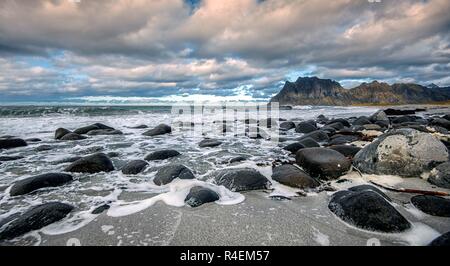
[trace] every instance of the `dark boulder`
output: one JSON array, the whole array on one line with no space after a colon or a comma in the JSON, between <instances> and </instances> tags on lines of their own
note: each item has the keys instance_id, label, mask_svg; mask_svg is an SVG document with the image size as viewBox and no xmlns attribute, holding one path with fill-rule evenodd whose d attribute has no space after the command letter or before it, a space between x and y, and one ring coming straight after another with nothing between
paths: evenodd
<instances>
[{"instance_id":1,"label":"dark boulder","mask_svg":"<svg viewBox=\"0 0 450 266\"><path fill-rule=\"evenodd\" d=\"M125 174L129 175L133 174L137 174L141 172L146 168L148 164L146 161L142 160L135 160L131 161L124 166L122 168L122 173Z\"/></svg>"},{"instance_id":2,"label":"dark boulder","mask_svg":"<svg viewBox=\"0 0 450 266\"><path fill-rule=\"evenodd\" d=\"M345 128L345 126L340 122L333 122L335 123L327 124L327 127L330 127L335 129L336 130L341 130Z\"/></svg>"},{"instance_id":3,"label":"dark boulder","mask_svg":"<svg viewBox=\"0 0 450 266\"><path fill-rule=\"evenodd\" d=\"M183 179L194 179L195 177L191 170L186 167L186 166L179 164L170 164L172 165L167 165L160 168L155 175L153 182L157 185L164 185L169 183L176 178Z\"/></svg>"},{"instance_id":4,"label":"dark boulder","mask_svg":"<svg viewBox=\"0 0 450 266\"><path fill-rule=\"evenodd\" d=\"M356 125L361 125L370 124L372 123L369 118L365 116L362 116L358 118L351 124Z\"/></svg>"},{"instance_id":5,"label":"dark boulder","mask_svg":"<svg viewBox=\"0 0 450 266\"><path fill-rule=\"evenodd\" d=\"M148 126L144 124L140 124L142 125L133 126L128 128L135 129L143 129L148 128Z\"/></svg>"},{"instance_id":6,"label":"dark boulder","mask_svg":"<svg viewBox=\"0 0 450 266\"><path fill-rule=\"evenodd\" d=\"M67 133L69 134L65 134L62 138L61 136L61 140L82 140L88 138L86 137L76 133Z\"/></svg>"},{"instance_id":7,"label":"dark boulder","mask_svg":"<svg viewBox=\"0 0 450 266\"><path fill-rule=\"evenodd\" d=\"M64 128L58 128L55 132L55 139L60 139L67 134L71 133L72 132Z\"/></svg>"},{"instance_id":8,"label":"dark boulder","mask_svg":"<svg viewBox=\"0 0 450 266\"><path fill-rule=\"evenodd\" d=\"M219 170L213 173L214 180L217 185L222 185L230 190L235 192L252 190L265 189L270 185L270 181L265 177L258 171L254 169L250 168L230 168L226 169Z\"/></svg>"},{"instance_id":9,"label":"dark boulder","mask_svg":"<svg viewBox=\"0 0 450 266\"><path fill-rule=\"evenodd\" d=\"M329 140L329 138L328 134L321 130L318 130L308 133L297 139L298 140L300 141L307 138L310 138L316 141L317 142L325 142Z\"/></svg>"},{"instance_id":10,"label":"dark boulder","mask_svg":"<svg viewBox=\"0 0 450 266\"><path fill-rule=\"evenodd\" d=\"M318 181L311 177L305 172L297 167L293 165L287 164L283 164L285 165L278 166L273 169L272 179L284 185L292 187L304 189L309 188L314 188L320 185Z\"/></svg>"},{"instance_id":11,"label":"dark boulder","mask_svg":"<svg viewBox=\"0 0 450 266\"><path fill-rule=\"evenodd\" d=\"M239 162L247 160L247 158L242 156L236 156L238 157L231 158L229 161L230 164L233 163Z\"/></svg>"},{"instance_id":12,"label":"dark boulder","mask_svg":"<svg viewBox=\"0 0 450 266\"><path fill-rule=\"evenodd\" d=\"M360 191L373 191L377 193L387 200L387 201L391 202L392 200L384 193L381 190L374 186L370 185L359 185L352 187L348 188L349 191L359 192Z\"/></svg>"},{"instance_id":13,"label":"dark boulder","mask_svg":"<svg viewBox=\"0 0 450 266\"><path fill-rule=\"evenodd\" d=\"M107 126L101 123L96 123L91 125L79 128L74 131L74 133L81 134L86 134L89 132L93 130L114 130L114 128Z\"/></svg>"},{"instance_id":14,"label":"dark boulder","mask_svg":"<svg viewBox=\"0 0 450 266\"><path fill-rule=\"evenodd\" d=\"M158 150L151 153L147 155L144 159L147 161L159 160L163 160L177 156L181 155L178 151L170 149L165 149L167 150Z\"/></svg>"},{"instance_id":15,"label":"dark boulder","mask_svg":"<svg viewBox=\"0 0 450 266\"><path fill-rule=\"evenodd\" d=\"M450 217L450 199L448 199L441 197L429 195L418 195L411 198L411 202L412 204L423 212L433 216Z\"/></svg>"},{"instance_id":16,"label":"dark boulder","mask_svg":"<svg viewBox=\"0 0 450 266\"><path fill-rule=\"evenodd\" d=\"M95 208L91 213L94 214L99 214L110 208L110 205L108 204L104 204L102 205L101 205Z\"/></svg>"},{"instance_id":17,"label":"dark boulder","mask_svg":"<svg viewBox=\"0 0 450 266\"><path fill-rule=\"evenodd\" d=\"M50 145L41 145L37 147L33 150L38 151L44 151L51 150L53 147Z\"/></svg>"},{"instance_id":18,"label":"dark boulder","mask_svg":"<svg viewBox=\"0 0 450 266\"><path fill-rule=\"evenodd\" d=\"M320 147L320 144L318 143L313 139L309 137L305 137L307 138L304 138L298 141L301 144L306 148L315 147Z\"/></svg>"},{"instance_id":19,"label":"dark boulder","mask_svg":"<svg viewBox=\"0 0 450 266\"><path fill-rule=\"evenodd\" d=\"M432 125L434 125L445 128L445 129L450 130L450 121L445 119L439 118L435 119L434 118L431 122Z\"/></svg>"},{"instance_id":20,"label":"dark boulder","mask_svg":"<svg viewBox=\"0 0 450 266\"><path fill-rule=\"evenodd\" d=\"M444 234L443 234L432 241L429 245L430 246L450 246L450 231Z\"/></svg>"},{"instance_id":21,"label":"dark boulder","mask_svg":"<svg viewBox=\"0 0 450 266\"><path fill-rule=\"evenodd\" d=\"M447 120L450 121L450 114L445 114L447 115L442 116L442 118Z\"/></svg>"},{"instance_id":22,"label":"dark boulder","mask_svg":"<svg viewBox=\"0 0 450 266\"><path fill-rule=\"evenodd\" d=\"M0 149L9 149L18 147L22 147L27 146L27 144L25 140L17 138L9 138L5 139L0 139Z\"/></svg>"},{"instance_id":23,"label":"dark boulder","mask_svg":"<svg viewBox=\"0 0 450 266\"><path fill-rule=\"evenodd\" d=\"M373 122L374 123L378 122L387 123L388 126L390 122L390 121L387 115L383 110L380 110L378 111L369 117L369 120Z\"/></svg>"},{"instance_id":24,"label":"dark boulder","mask_svg":"<svg viewBox=\"0 0 450 266\"><path fill-rule=\"evenodd\" d=\"M333 146L327 147L333 150L337 151L344 155L345 157L349 158L353 158L356 155L357 151L358 153L361 149L362 148L351 145L335 145Z\"/></svg>"},{"instance_id":25,"label":"dark boulder","mask_svg":"<svg viewBox=\"0 0 450 266\"><path fill-rule=\"evenodd\" d=\"M213 202L219 200L219 195L214 191L210 189L200 186L196 186L191 188L188 195L186 196L185 201L186 204L192 207L197 207L206 203Z\"/></svg>"},{"instance_id":26,"label":"dark boulder","mask_svg":"<svg viewBox=\"0 0 450 266\"><path fill-rule=\"evenodd\" d=\"M41 142L42 140L38 138L29 138L24 141L28 142Z\"/></svg>"},{"instance_id":27,"label":"dark boulder","mask_svg":"<svg viewBox=\"0 0 450 266\"><path fill-rule=\"evenodd\" d=\"M295 153L299 150L305 148L306 148L303 144L299 142L297 142L289 144L284 147L283 148L283 149L291 152L291 153Z\"/></svg>"},{"instance_id":28,"label":"dark boulder","mask_svg":"<svg viewBox=\"0 0 450 266\"><path fill-rule=\"evenodd\" d=\"M283 121L280 125L280 128L284 130L288 130L292 129L296 127L294 122L288 121L284 122Z\"/></svg>"},{"instance_id":29,"label":"dark boulder","mask_svg":"<svg viewBox=\"0 0 450 266\"><path fill-rule=\"evenodd\" d=\"M110 159L103 153L97 153L92 155L84 157L74 162L67 167L66 167L65 171L70 172L94 173L103 172L109 172L114 170L114 167Z\"/></svg>"},{"instance_id":30,"label":"dark boulder","mask_svg":"<svg viewBox=\"0 0 450 266\"><path fill-rule=\"evenodd\" d=\"M296 154L296 160L297 164L307 171L312 177L323 179L333 179L339 177L345 173L350 169L351 165L350 160L340 153L334 150L325 148L307 148L299 150Z\"/></svg>"},{"instance_id":31,"label":"dark boulder","mask_svg":"<svg viewBox=\"0 0 450 266\"><path fill-rule=\"evenodd\" d=\"M450 162L446 162L439 165L431 171L430 175L428 179L428 182L437 186L450 189Z\"/></svg>"},{"instance_id":32,"label":"dark boulder","mask_svg":"<svg viewBox=\"0 0 450 266\"><path fill-rule=\"evenodd\" d=\"M52 202L39 205L30 209L24 213L11 219L5 218L9 220L2 228L3 229L0 233L0 240L5 239L12 239L19 236L34 230L37 230L50 224L63 219L66 215L72 211L74 207L70 205L58 202Z\"/></svg>"},{"instance_id":33,"label":"dark boulder","mask_svg":"<svg viewBox=\"0 0 450 266\"><path fill-rule=\"evenodd\" d=\"M216 139L206 139L202 140L199 144L199 147L214 147L218 146L222 144L222 142Z\"/></svg>"},{"instance_id":34,"label":"dark boulder","mask_svg":"<svg viewBox=\"0 0 450 266\"><path fill-rule=\"evenodd\" d=\"M410 228L411 224L381 195L375 190L365 188L367 189L355 190L344 190L334 193L328 206L331 211L338 217L344 221L357 227L367 230L377 231L389 233L401 232Z\"/></svg>"},{"instance_id":35,"label":"dark boulder","mask_svg":"<svg viewBox=\"0 0 450 266\"><path fill-rule=\"evenodd\" d=\"M149 136L156 136L170 133L172 132L172 128L169 126L165 124L160 124L154 128L147 131L142 134L142 135Z\"/></svg>"},{"instance_id":36,"label":"dark boulder","mask_svg":"<svg viewBox=\"0 0 450 266\"><path fill-rule=\"evenodd\" d=\"M10 196L16 196L26 194L44 187L57 187L72 181L74 179L71 175L60 173L47 173L23 179L18 181L13 184L10 190Z\"/></svg>"},{"instance_id":37,"label":"dark boulder","mask_svg":"<svg viewBox=\"0 0 450 266\"><path fill-rule=\"evenodd\" d=\"M401 117L397 117L392 120L392 123L395 124L399 124L409 122L415 122L417 117L413 116L399 116Z\"/></svg>"},{"instance_id":38,"label":"dark boulder","mask_svg":"<svg viewBox=\"0 0 450 266\"><path fill-rule=\"evenodd\" d=\"M301 122L295 127L295 131L298 133L309 133L314 131L318 129L317 128L314 124L315 124L315 122L309 121L304 121L302 122Z\"/></svg>"}]
</instances>

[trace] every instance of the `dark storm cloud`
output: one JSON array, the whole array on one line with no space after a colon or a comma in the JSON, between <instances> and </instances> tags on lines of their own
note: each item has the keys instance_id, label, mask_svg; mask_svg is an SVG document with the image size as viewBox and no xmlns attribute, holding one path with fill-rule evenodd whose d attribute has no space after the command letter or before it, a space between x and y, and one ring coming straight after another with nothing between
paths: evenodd
<instances>
[{"instance_id":1,"label":"dark storm cloud","mask_svg":"<svg viewBox=\"0 0 450 266\"><path fill-rule=\"evenodd\" d=\"M277 91L283 80L295 73L332 78L352 84L359 80L377 79L389 82L405 81L449 85L450 43L450 2L446 0L404 0L400 1L384 0L380 2L341 0L331 1L319 0L265 0L202 0L108 0L98 1L76 0L5 0L0 2L0 68L0 93L6 95L60 94L79 95L149 95L171 93L209 93L221 95L232 94L245 87L248 94L267 96ZM44 65L36 64L36 57L44 58L50 62Z\"/></svg>"}]
</instances>

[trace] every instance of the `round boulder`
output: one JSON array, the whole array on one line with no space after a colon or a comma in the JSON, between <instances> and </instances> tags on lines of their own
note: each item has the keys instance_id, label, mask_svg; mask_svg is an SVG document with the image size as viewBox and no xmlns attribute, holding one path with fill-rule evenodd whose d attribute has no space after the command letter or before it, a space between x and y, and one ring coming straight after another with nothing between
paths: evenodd
<instances>
[{"instance_id":1,"label":"round boulder","mask_svg":"<svg viewBox=\"0 0 450 266\"><path fill-rule=\"evenodd\" d=\"M296 162L304 169L313 177L328 180L338 178L349 170L351 166L350 160L340 153L334 150L325 148L306 148L299 150L296 154Z\"/></svg>"},{"instance_id":2,"label":"round boulder","mask_svg":"<svg viewBox=\"0 0 450 266\"><path fill-rule=\"evenodd\" d=\"M167 165L160 168L155 175L153 182L157 185L164 185L169 183L176 178L183 179L194 179L195 177L191 171L191 170L186 167L186 166L179 164L170 164L172 165Z\"/></svg>"},{"instance_id":3,"label":"round boulder","mask_svg":"<svg viewBox=\"0 0 450 266\"><path fill-rule=\"evenodd\" d=\"M18 147L22 147L27 146L27 144L25 140L17 138L8 138L4 139L0 139L0 149L9 149Z\"/></svg>"},{"instance_id":4,"label":"round boulder","mask_svg":"<svg viewBox=\"0 0 450 266\"><path fill-rule=\"evenodd\" d=\"M448 151L444 144L430 134L407 128L403 128L386 133L382 135L372 143L366 146L356 154L353 161L355 166L364 173L373 174L381 174L398 175L406 177L412 177L419 176L424 170L429 170L431 166L448 160Z\"/></svg>"},{"instance_id":5,"label":"round boulder","mask_svg":"<svg viewBox=\"0 0 450 266\"><path fill-rule=\"evenodd\" d=\"M284 185L297 188L305 189L310 188L314 188L320 185L318 181L311 177L306 173L304 171L293 165L287 164L283 164L285 165L278 166L273 169L272 179Z\"/></svg>"},{"instance_id":6,"label":"round boulder","mask_svg":"<svg viewBox=\"0 0 450 266\"><path fill-rule=\"evenodd\" d=\"M411 203L417 208L426 213L430 215L437 216L446 217L450 217L450 199L448 199L441 197L429 195L418 195L411 198Z\"/></svg>"},{"instance_id":7,"label":"round boulder","mask_svg":"<svg viewBox=\"0 0 450 266\"><path fill-rule=\"evenodd\" d=\"M69 133L70 133L72 132L64 128L58 128L55 132L55 139L60 139L65 135Z\"/></svg>"},{"instance_id":8,"label":"round boulder","mask_svg":"<svg viewBox=\"0 0 450 266\"><path fill-rule=\"evenodd\" d=\"M180 155L180 154L178 151L170 149L166 149L168 150L161 150L155 151L147 155L144 159L147 161L159 160L163 160Z\"/></svg>"},{"instance_id":9,"label":"round boulder","mask_svg":"<svg viewBox=\"0 0 450 266\"><path fill-rule=\"evenodd\" d=\"M172 132L172 128L169 126L165 124L160 124L154 128L147 131L142 134L142 135L147 136L156 136L170 133Z\"/></svg>"},{"instance_id":10,"label":"round boulder","mask_svg":"<svg viewBox=\"0 0 450 266\"><path fill-rule=\"evenodd\" d=\"M60 173L47 173L23 179L18 181L13 184L10 190L10 196L16 196L26 194L41 188L48 187L57 187L72 181L74 179L71 175Z\"/></svg>"},{"instance_id":11,"label":"round boulder","mask_svg":"<svg viewBox=\"0 0 450 266\"><path fill-rule=\"evenodd\" d=\"M222 143L221 141L214 139L205 139L203 140L199 143L199 147L215 147L221 145Z\"/></svg>"},{"instance_id":12,"label":"round boulder","mask_svg":"<svg viewBox=\"0 0 450 266\"><path fill-rule=\"evenodd\" d=\"M266 189L271 184L269 180L258 171L254 169L250 168L229 168L227 169L219 170L213 173L215 183L220 186L221 184L230 190L237 192L241 191L245 191L262 189Z\"/></svg>"},{"instance_id":13,"label":"round boulder","mask_svg":"<svg viewBox=\"0 0 450 266\"><path fill-rule=\"evenodd\" d=\"M146 161L142 160L135 160L131 161L124 166L122 168L122 173L128 175L137 174L141 172L146 168L148 164Z\"/></svg>"},{"instance_id":14,"label":"round boulder","mask_svg":"<svg viewBox=\"0 0 450 266\"><path fill-rule=\"evenodd\" d=\"M317 130L317 127L314 125L315 123L311 121L303 121L305 122L301 122L295 127L295 131L298 133L309 133L314 131Z\"/></svg>"},{"instance_id":15,"label":"round boulder","mask_svg":"<svg viewBox=\"0 0 450 266\"><path fill-rule=\"evenodd\" d=\"M344 221L357 227L367 230L377 231L389 233L401 232L410 228L411 224L381 195L375 190L365 188L361 190L344 190L334 193L328 206L331 211L338 217Z\"/></svg>"},{"instance_id":16,"label":"round boulder","mask_svg":"<svg viewBox=\"0 0 450 266\"><path fill-rule=\"evenodd\" d=\"M192 207L197 207L206 203L213 202L219 200L219 195L214 191L208 188L207 188L200 186L196 186L191 188L188 195L186 196L185 201L186 204Z\"/></svg>"},{"instance_id":17,"label":"round boulder","mask_svg":"<svg viewBox=\"0 0 450 266\"><path fill-rule=\"evenodd\" d=\"M59 139L64 140L82 140L88 138L86 137L76 133L68 133L66 134Z\"/></svg>"},{"instance_id":18,"label":"round boulder","mask_svg":"<svg viewBox=\"0 0 450 266\"><path fill-rule=\"evenodd\" d=\"M0 233L0 240L5 239L12 239L19 236L31 231L39 229L59 220L63 219L66 215L72 211L74 207L70 205L58 202L52 202L48 203L42 204L32 208L20 215L11 215L14 217L9 217L4 220L7 220L0 223L4 225L1 227L4 228Z\"/></svg>"},{"instance_id":19,"label":"round boulder","mask_svg":"<svg viewBox=\"0 0 450 266\"><path fill-rule=\"evenodd\" d=\"M103 153L97 153L92 155L84 157L74 162L67 167L66 167L65 171L68 172L92 173L105 172L109 172L114 170L114 166L108 156Z\"/></svg>"}]
</instances>

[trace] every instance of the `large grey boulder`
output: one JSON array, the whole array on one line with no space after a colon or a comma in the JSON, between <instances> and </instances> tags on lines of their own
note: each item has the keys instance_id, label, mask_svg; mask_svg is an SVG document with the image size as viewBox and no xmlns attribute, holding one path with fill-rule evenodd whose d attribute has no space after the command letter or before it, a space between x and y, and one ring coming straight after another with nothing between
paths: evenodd
<instances>
[{"instance_id":1,"label":"large grey boulder","mask_svg":"<svg viewBox=\"0 0 450 266\"><path fill-rule=\"evenodd\" d=\"M97 153L92 155L84 157L74 162L67 167L66 167L65 171L70 172L88 173L109 172L115 170L112 161L108 157L108 156L103 153Z\"/></svg>"},{"instance_id":2,"label":"large grey boulder","mask_svg":"<svg viewBox=\"0 0 450 266\"><path fill-rule=\"evenodd\" d=\"M164 124L160 124L154 128L147 131L142 134L142 135L147 136L155 136L160 135L167 134L172 132L172 128L168 125Z\"/></svg>"},{"instance_id":3,"label":"large grey boulder","mask_svg":"<svg viewBox=\"0 0 450 266\"><path fill-rule=\"evenodd\" d=\"M304 149L300 149L296 154L296 163L300 166L313 177L328 180L338 178L349 170L351 166L351 161L339 152L331 149L323 148L306 148Z\"/></svg>"},{"instance_id":4,"label":"large grey boulder","mask_svg":"<svg viewBox=\"0 0 450 266\"><path fill-rule=\"evenodd\" d=\"M191 170L185 166L180 164L172 164L161 167L154 176L153 182L157 185L164 185L169 183L176 178L183 179L194 179L195 177Z\"/></svg>"},{"instance_id":5,"label":"large grey boulder","mask_svg":"<svg viewBox=\"0 0 450 266\"><path fill-rule=\"evenodd\" d=\"M287 164L283 164L285 165L278 166L273 169L272 179L284 185L297 188L305 189L310 188L314 188L320 185L319 182L297 167L293 165Z\"/></svg>"},{"instance_id":6,"label":"large grey boulder","mask_svg":"<svg viewBox=\"0 0 450 266\"><path fill-rule=\"evenodd\" d=\"M377 140L366 146L356 154L353 160L354 165L363 173L374 174L379 174L398 175L406 177L417 177L423 172L430 169L433 165L444 162L448 160L448 151L445 145L431 134L430 134L407 128L403 128L386 133L380 136Z\"/></svg>"},{"instance_id":7,"label":"large grey boulder","mask_svg":"<svg viewBox=\"0 0 450 266\"><path fill-rule=\"evenodd\" d=\"M13 196L23 195L41 188L48 187L53 187L60 186L73 180L73 178L71 175L60 173L47 173L23 179L18 181L13 184L10 190L10 195Z\"/></svg>"}]
</instances>

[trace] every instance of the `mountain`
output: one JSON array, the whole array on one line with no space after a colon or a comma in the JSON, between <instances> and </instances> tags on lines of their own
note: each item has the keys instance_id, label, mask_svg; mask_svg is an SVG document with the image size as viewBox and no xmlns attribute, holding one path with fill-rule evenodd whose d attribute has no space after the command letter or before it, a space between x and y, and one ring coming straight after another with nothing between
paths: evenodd
<instances>
[{"instance_id":1,"label":"mountain","mask_svg":"<svg viewBox=\"0 0 450 266\"><path fill-rule=\"evenodd\" d=\"M410 83L399 83L391 85L382 82L374 81L370 83L364 83L352 89L344 89L338 82L328 79L322 79L315 77L300 77L294 82L287 81L279 93L272 98L270 102L278 102L282 105L347 105L398 104L434 103L450 101L450 88L432 87L432 88Z\"/></svg>"}]
</instances>

